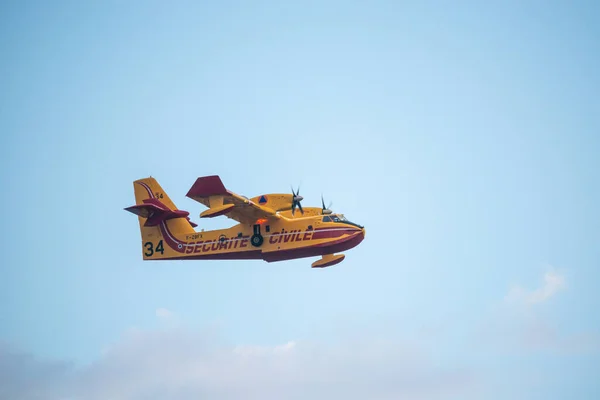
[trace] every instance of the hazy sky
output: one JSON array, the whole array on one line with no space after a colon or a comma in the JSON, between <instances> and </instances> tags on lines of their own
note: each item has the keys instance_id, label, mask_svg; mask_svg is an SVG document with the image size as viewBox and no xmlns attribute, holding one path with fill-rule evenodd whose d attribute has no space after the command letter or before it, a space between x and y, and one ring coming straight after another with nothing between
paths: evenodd
<instances>
[{"instance_id":1,"label":"hazy sky","mask_svg":"<svg viewBox=\"0 0 600 400\"><path fill-rule=\"evenodd\" d=\"M0 177L5 190L0 199L3 215L0 292L0 399L14 399L369 399L597 399L600 394L600 293L600 186L600 7L596 1L456 2L346 1L316 2L4 1L0 7ZM205 207L184 196L198 176L219 174L228 189L250 197L300 186L304 206L319 206L321 192L334 210L367 227L366 241L346 253L345 262L323 270L310 269L312 258L270 264L260 261L143 262L137 218L122 209L134 204L132 180L154 175L179 208L188 210L201 229L232 226L230 219L198 220Z\"/></svg>"}]
</instances>

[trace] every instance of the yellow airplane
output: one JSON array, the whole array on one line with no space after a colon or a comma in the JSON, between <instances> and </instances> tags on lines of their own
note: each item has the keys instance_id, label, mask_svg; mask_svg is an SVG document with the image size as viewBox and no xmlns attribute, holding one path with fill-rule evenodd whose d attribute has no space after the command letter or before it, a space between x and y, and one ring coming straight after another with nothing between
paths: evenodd
<instances>
[{"instance_id":1,"label":"yellow airplane","mask_svg":"<svg viewBox=\"0 0 600 400\"><path fill-rule=\"evenodd\" d=\"M265 194L250 199L227 190L218 175L199 177L186 195L209 208L200 214L200 218L210 218L223 215L238 222L232 228L198 232L194 229L197 225L189 220L189 212L178 209L155 179L151 177L134 181L135 205L124 209L138 216L141 233L144 260L252 259L260 259L270 262L309 257L322 256L312 264L312 268L323 268L337 264L345 258L344 254L336 254L350 249L362 242L365 236L365 228L348 220L341 214L337 214L326 208L322 199L323 207L302 207L300 203L303 198L292 189L292 194ZM295 212L297 207L300 211L300 215Z\"/></svg>"}]
</instances>

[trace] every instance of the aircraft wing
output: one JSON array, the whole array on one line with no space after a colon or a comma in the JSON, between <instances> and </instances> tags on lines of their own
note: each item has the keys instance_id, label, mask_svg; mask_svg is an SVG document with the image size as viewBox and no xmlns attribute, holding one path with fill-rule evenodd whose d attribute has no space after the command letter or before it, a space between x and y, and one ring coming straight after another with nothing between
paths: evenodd
<instances>
[{"instance_id":1,"label":"aircraft wing","mask_svg":"<svg viewBox=\"0 0 600 400\"><path fill-rule=\"evenodd\" d=\"M264 207L257 204L245 197L232 192L226 189L218 175L198 177L186 196L199 202L209 208L209 209L202 213L200 217L214 217L220 215L224 215L241 223L248 224L253 224L260 219L278 219L282 217L269 207Z\"/></svg>"}]
</instances>

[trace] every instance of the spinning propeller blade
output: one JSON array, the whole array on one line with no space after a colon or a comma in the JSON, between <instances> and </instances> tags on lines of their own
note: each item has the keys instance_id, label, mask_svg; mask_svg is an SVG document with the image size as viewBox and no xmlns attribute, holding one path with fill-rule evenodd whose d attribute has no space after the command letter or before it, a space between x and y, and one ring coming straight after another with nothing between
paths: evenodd
<instances>
[{"instance_id":1,"label":"spinning propeller blade","mask_svg":"<svg viewBox=\"0 0 600 400\"><path fill-rule=\"evenodd\" d=\"M303 200L303 197L299 195L299 188L295 193L293 187L291 187L292 192L293 196L292 205L292 215L294 215L296 206L299 208L303 216L304 212L300 202Z\"/></svg>"},{"instance_id":2,"label":"spinning propeller blade","mask_svg":"<svg viewBox=\"0 0 600 400\"><path fill-rule=\"evenodd\" d=\"M322 200L322 213L323 215L327 214L331 214L332 212L330 208L332 204L332 202L330 202L328 207L325 207L324 198L323 200L323 195L321 196Z\"/></svg>"}]
</instances>

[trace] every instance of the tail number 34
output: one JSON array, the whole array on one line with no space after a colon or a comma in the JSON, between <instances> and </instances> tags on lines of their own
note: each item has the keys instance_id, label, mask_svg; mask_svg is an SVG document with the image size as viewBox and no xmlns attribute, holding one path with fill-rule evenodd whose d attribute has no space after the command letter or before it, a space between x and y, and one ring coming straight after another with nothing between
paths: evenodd
<instances>
[{"instance_id":1,"label":"tail number 34","mask_svg":"<svg viewBox=\"0 0 600 400\"><path fill-rule=\"evenodd\" d=\"M160 240L156 246L155 248L153 242L147 241L149 242L144 243L145 252L144 253L145 256L150 257L154 255L156 253L164 254L163 240Z\"/></svg>"}]
</instances>

